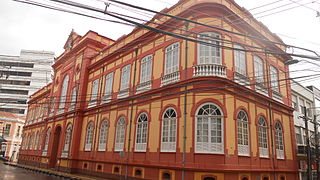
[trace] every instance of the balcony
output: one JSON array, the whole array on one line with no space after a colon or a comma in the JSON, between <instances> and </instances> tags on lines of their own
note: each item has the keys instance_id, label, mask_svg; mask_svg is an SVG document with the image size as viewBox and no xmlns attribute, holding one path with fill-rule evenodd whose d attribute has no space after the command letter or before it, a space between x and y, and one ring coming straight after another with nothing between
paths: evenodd
<instances>
[{"instance_id":1,"label":"balcony","mask_svg":"<svg viewBox=\"0 0 320 180\"><path fill-rule=\"evenodd\" d=\"M257 92L266 96L268 96L268 91L267 86L266 88L263 82L256 82L256 83L255 87Z\"/></svg>"},{"instance_id":2,"label":"balcony","mask_svg":"<svg viewBox=\"0 0 320 180\"><path fill-rule=\"evenodd\" d=\"M101 98L101 102L102 104L110 102L112 97L111 94L106 94Z\"/></svg>"},{"instance_id":3,"label":"balcony","mask_svg":"<svg viewBox=\"0 0 320 180\"><path fill-rule=\"evenodd\" d=\"M283 102L282 98L282 94L278 91L272 90L272 98L277 101L282 103Z\"/></svg>"},{"instance_id":4,"label":"balcony","mask_svg":"<svg viewBox=\"0 0 320 180\"><path fill-rule=\"evenodd\" d=\"M224 66L216 64L201 64L193 67L193 77L204 76L216 76L226 78L226 66Z\"/></svg>"},{"instance_id":5,"label":"balcony","mask_svg":"<svg viewBox=\"0 0 320 180\"><path fill-rule=\"evenodd\" d=\"M137 93L139 93L147 91L151 89L151 87L152 81L146 81L148 82L144 82L137 85Z\"/></svg>"},{"instance_id":6,"label":"balcony","mask_svg":"<svg viewBox=\"0 0 320 180\"><path fill-rule=\"evenodd\" d=\"M240 73L236 72L234 72L234 81L240 84L249 88L250 88L250 79L246 76Z\"/></svg>"},{"instance_id":7,"label":"balcony","mask_svg":"<svg viewBox=\"0 0 320 180\"><path fill-rule=\"evenodd\" d=\"M161 78L161 86L162 86L176 82L180 80L180 73L181 72L177 71L176 72L165 75L162 77Z\"/></svg>"},{"instance_id":8,"label":"balcony","mask_svg":"<svg viewBox=\"0 0 320 180\"><path fill-rule=\"evenodd\" d=\"M120 91L117 96L117 98L121 99L119 98L125 98L129 96L129 90L131 89L127 88L126 89L120 90Z\"/></svg>"}]
</instances>

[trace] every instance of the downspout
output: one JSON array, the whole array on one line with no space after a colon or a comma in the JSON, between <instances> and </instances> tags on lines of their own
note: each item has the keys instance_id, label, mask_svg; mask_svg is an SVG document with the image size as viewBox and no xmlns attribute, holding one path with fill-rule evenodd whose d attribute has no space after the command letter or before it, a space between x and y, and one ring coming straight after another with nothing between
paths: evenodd
<instances>
[{"instance_id":1,"label":"downspout","mask_svg":"<svg viewBox=\"0 0 320 180\"><path fill-rule=\"evenodd\" d=\"M276 179L275 166L275 157L274 148L273 125L273 117L271 111L272 111L271 104L271 100L268 100L269 118L270 129L271 139L271 152L272 166L272 170L274 178L275 179ZM268 85L268 90L272 90L271 82L270 77L269 70L268 55L266 51L265 50L266 64L266 70L267 76L266 74ZM269 99L270 97L270 92L269 94ZM272 99L272 95L271 93L271 97Z\"/></svg>"},{"instance_id":2,"label":"downspout","mask_svg":"<svg viewBox=\"0 0 320 180\"><path fill-rule=\"evenodd\" d=\"M182 164L182 180L186 179L185 178L185 173L186 155L186 142L187 136L186 138L186 133L187 127L186 129L187 119L187 85L185 82L184 91L184 116L183 133L183 147ZM188 48L188 40L185 40L186 45L185 48L185 64L184 77L184 81L188 80L187 79L187 72ZM185 30L187 33L188 29L188 23L186 23L185 26Z\"/></svg>"},{"instance_id":3,"label":"downspout","mask_svg":"<svg viewBox=\"0 0 320 180\"><path fill-rule=\"evenodd\" d=\"M132 126L133 116L133 112L134 98L131 99L131 103L130 107L131 105L130 116L129 129L128 142L127 153L128 151L127 160L125 172L125 180L127 180L128 172L128 166L130 153L131 139ZM138 46L135 50L135 56L134 67L133 80L132 91L134 94L134 90L136 78L136 73L137 67L136 69L137 62L138 48L139 48Z\"/></svg>"}]
</instances>

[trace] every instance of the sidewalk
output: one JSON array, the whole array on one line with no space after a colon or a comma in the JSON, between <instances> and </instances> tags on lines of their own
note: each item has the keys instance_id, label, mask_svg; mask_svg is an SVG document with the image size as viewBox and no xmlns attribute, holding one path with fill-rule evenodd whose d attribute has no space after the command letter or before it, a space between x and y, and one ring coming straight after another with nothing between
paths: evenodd
<instances>
[{"instance_id":1,"label":"sidewalk","mask_svg":"<svg viewBox=\"0 0 320 180\"><path fill-rule=\"evenodd\" d=\"M83 175L75 174L66 173L49 169L40 168L32 166L17 164L18 163L4 162L3 164L15 167L24 169L38 173L40 173L44 174L61 178L72 180L105 180L104 178L92 177L87 176Z\"/></svg>"}]
</instances>

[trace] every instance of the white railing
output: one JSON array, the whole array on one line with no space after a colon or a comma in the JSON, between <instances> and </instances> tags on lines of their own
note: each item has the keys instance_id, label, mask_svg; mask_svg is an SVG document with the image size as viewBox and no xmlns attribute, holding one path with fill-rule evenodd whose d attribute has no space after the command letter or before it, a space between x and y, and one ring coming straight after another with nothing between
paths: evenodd
<instances>
[{"instance_id":1,"label":"white railing","mask_svg":"<svg viewBox=\"0 0 320 180\"><path fill-rule=\"evenodd\" d=\"M112 97L111 94L106 94L102 97L101 102L102 104L110 102Z\"/></svg>"},{"instance_id":2,"label":"white railing","mask_svg":"<svg viewBox=\"0 0 320 180\"><path fill-rule=\"evenodd\" d=\"M180 73L181 72L177 71L176 72L165 75L162 77L161 78L161 86L162 86L176 82L180 80Z\"/></svg>"},{"instance_id":3,"label":"white railing","mask_svg":"<svg viewBox=\"0 0 320 180\"><path fill-rule=\"evenodd\" d=\"M268 148L259 147L259 151L260 157L267 158L269 157L269 153Z\"/></svg>"},{"instance_id":4,"label":"white railing","mask_svg":"<svg viewBox=\"0 0 320 180\"><path fill-rule=\"evenodd\" d=\"M152 81L146 81L148 82L144 82L137 85L137 93L139 93L147 91L151 89L151 85Z\"/></svg>"},{"instance_id":5,"label":"white railing","mask_svg":"<svg viewBox=\"0 0 320 180\"><path fill-rule=\"evenodd\" d=\"M123 90L122 91L121 89L117 96L117 98L125 98L129 96L129 88Z\"/></svg>"},{"instance_id":6,"label":"white railing","mask_svg":"<svg viewBox=\"0 0 320 180\"><path fill-rule=\"evenodd\" d=\"M193 67L193 75L194 77L201 76L211 76L226 77L226 66L215 64L201 64Z\"/></svg>"},{"instance_id":7,"label":"white railing","mask_svg":"<svg viewBox=\"0 0 320 180\"><path fill-rule=\"evenodd\" d=\"M281 93L277 91L272 90L272 98L277 101L283 103L283 101Z\"/></svg>"},{"instance_id":8,"label":"white railing","mask_svg":"<svg viewBox=\"0 0 320 180\"><path fill-rule=\"evenodd\" d=\"M268 91L267 87L265 87L263 83L259 83L257 82L255 86L256 87L256 91L260 93L261 94L265 95L266 96L270 96L268 95Z\"/></svg>"},{"instance_id":9,"label":"white railing","mask_svg":"<svg viewBox=\"0 0 320 180\"><path fill-rule=\"evenodd\" d=\"M246 76L240 73L236 72L234 72L234 81L242 85L248 87L246 88L250 88L250 79Z\"/></svg>"}]
</instances>

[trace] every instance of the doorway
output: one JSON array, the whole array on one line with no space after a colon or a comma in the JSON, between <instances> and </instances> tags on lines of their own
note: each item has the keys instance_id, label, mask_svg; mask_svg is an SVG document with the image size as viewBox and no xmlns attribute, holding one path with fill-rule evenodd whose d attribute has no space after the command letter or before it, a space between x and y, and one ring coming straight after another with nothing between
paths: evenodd
<instances>
[{"instance_id":1,"label":"doorway","mask_svg":"<svg viewBox=\"0 0 320 180\"><path fill-rule=\"evenodd\" d=\"M57 160L57 156L59 148L60 140L61 128L62 127L58 126L55 128L54 135L53 144L50 156L49 167L50 168L55 168L56 166Z\"/></svg>"}]
</instances>

